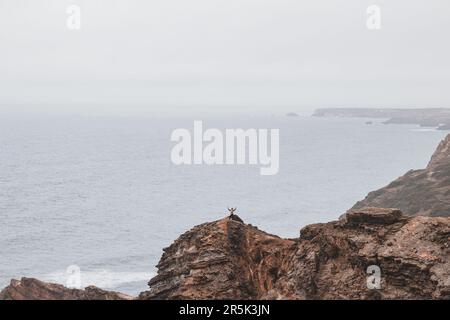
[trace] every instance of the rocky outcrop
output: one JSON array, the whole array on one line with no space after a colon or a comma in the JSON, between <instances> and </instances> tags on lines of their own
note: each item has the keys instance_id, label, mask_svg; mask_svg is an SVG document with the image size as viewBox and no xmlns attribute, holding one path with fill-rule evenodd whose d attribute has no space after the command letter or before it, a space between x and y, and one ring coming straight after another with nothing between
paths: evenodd
<instances>
[{"instance_id":1,"label":"rocky outcrop","mask_svg":"<svg viewBox=\"0 0 450 320\"><path fill-rule=\"evenodd\" d=\"M279 276L278 272L286 266L287 260L286 252L295 248L295 240L282 239L259 230L255 227L245 224L234 214L232 219L228 218L213 222L200 225L182 235L169 247L164 249L164 253L157 267L159 271L156 277L150 280L149 285L152 290L141 293L139 298L144 299L261 299L273 288Z\"/></svg>"},{"instance_id":2,"label":"rocky outcrop","mask_svg":"<svg viewBox=\"0 0 450 320\"><path fill-rule=\"evenodd\" d=\"M444 167L450 163L450 135L446 135L448 136L442 141L441 142L432 156L430 161L427 167L427 169L434 171L438 170L443 167Z\"/></svg>"},{"instance_id":3,"label":"rocky outcrop","mask_svg":"<svg viewBox=\"0 0 450 320\"><path fill-rule=\"evenodd\" d=\"M403 215L401 211L396 209L372 208L364 208L360 210L356 210L350 211L342 218L346 219L348 225L357 225L361 223L384 224L392 224L396 222L401 220Z\"/></svg>"},{"instance_id":4,"label":"rocky outcrop","mask_svg":"<svg viewBox=\"0 0 450 320\"><path fill-rule=\"evenodd\" d=\"M389 209L367 208L348 212L340 221L307 226L300 231L300 237L296 239L284 239L265 233L250 225L227 218L198 226L185 233L166 249L158 265L158 275L149 282L150 290L140 294L139 299L450 299L450 218L412 217L403 216L399 210ZM367 285L368 278L367 269L371 265L381 269L381 289L374 289Z\"/></svg>"},{"instance_id":5,"label":"rocky outcrop","mask_svg":"<svg viewBox=\"0 0 450 320\"><path fill-rule=\"evenodd\" d=\"M31 278L23 278L20 280L11 280L10 286L8 286L0 292L0 300L129 300L134 299L130 296L116 292L103 290L94 286L87 287L83 290L75 289L70 289L58 284L47 283Z\"/></svg>"},{"instance_id":6,"label":"rocky outcrop","mask_svg":"<svg viewBox=\"0 0 450 320\"><path fill-rule=\"evenodd\" d=\"M309 225L300 230L300 237L293 239L285 239L266 233L251 225L244 223L237 215L197 226L182 235L170 246L164 249L164 253L158 265L158 275L149 281L150 290L140 293L138 300L154 299L450 299L450 217L407 217L396 209L365 208L350 211L338 221ZM115 292L110 292L94 287L88 287L83 290L69 289L57 284L45 283L35 279L24 278L14 281L0 293L0 300L17 300L34 299L57 300L121 300L134 298ZM380 270L379 286L372 287L372 270Z\"/></svg>"},{"instance_id":7,"label":"rocky outcrop","mask_svg":"<svg viewBox=\"0 0 450 320\"><path fill-rule=\"evenodd\" d=\"M421 170L412 170L385 187L373 192L369 193L365 199L355 204L352 210L369 206L380 207L393 207L401 209L405 214L412 215L443 216L450 216L450 135L448 135L440 144L431 159L427 167Z\"/></svg>"}]
</instances>

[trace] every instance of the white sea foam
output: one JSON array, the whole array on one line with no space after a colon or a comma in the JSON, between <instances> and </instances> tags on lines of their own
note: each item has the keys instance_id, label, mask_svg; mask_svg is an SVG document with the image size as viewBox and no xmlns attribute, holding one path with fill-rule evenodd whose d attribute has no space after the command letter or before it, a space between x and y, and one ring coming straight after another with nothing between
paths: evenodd
<instances>
[{"instance_id":1,"label":"white sea foam","mask_svg":"<svg viewBox=\"0 0 450 320\"><path fill-rule=\"evenodd\" d=\"M411 131L418 132L432 132L439 131L435 128L418 128L416 129L411 129Z\"/></svg>"},{"instance_id":2,"label":"white sea foam","mask_svg":"<svg viewBox=\"0 0 450 320\"><path fill-rule=\"evenodd\" d=\"M131 284L137 282L147 281L154 277L156 273L144 272L120 272L101 269L96 270L82 271L80 273L80 288L84 288L88 286L93 285L103 289L114 289L127 284ZM58 283L58 284L67 285L70 275L64 270L59 270L54 272L38 276L39 279L47 282Z\"/></svg>"}]
</instances>

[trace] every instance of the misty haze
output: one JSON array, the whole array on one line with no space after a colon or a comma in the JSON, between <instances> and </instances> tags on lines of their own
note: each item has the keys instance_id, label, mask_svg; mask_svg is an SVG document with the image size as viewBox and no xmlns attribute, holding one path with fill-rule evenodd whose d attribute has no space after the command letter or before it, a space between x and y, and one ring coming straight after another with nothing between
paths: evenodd
<instances>
[{"instance_id":1,"label":"misty haze","mask_svg":"<svg viewBox=\"0 0 450 320\"><path fill-rule=\"evenodd\" d=\"M0 0L0 300L44 299L229 299L450 299L449 229L450 223L450 89L449 2L443 0L347 1L241 0L144 1L134 0ZM85 289L90 284L108 291Z\"/></svg>"}]
</instances>

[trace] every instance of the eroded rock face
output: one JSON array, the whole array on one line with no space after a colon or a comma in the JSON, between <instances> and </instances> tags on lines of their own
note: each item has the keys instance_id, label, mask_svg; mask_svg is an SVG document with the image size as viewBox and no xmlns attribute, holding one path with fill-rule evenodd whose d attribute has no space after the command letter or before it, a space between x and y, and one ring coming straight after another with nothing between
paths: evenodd
<instances>
[{"instance_id":1,"label":"eroded rock face","mask_svg":"<svg viewBox=\"0 0 450 320\"><path fill-rule=\"evenodd\" d=\"M296 241L282 239L276 236L265 233L252 226L242 223L239 217L235 215L232 219L227 218L217 221L200 225L182 235L168 248L164 249L164 253L158 265L158 275L149 282L151 290L140 294L140 299L259 299L265 297L268 291L272 289L279 275L279 271L287 261L286 251L293 250Z\"/></svg>"},{"instance_id":2,"label":"eroded rock face","mask_svg":"<svg viewBox=\"0 0 450 320\"><path fill-rule=\"evenodd\" d=\"M141 293L138 299L450 299L450 217L406 217L397 209L364 208L348 212L341 220L306 226L300 232L300 237L295 239L283 239L259 230L253 226L246 224L237 216L199 225L179 237L170 247L166 248L158 266L158 275L149 281L150 290ZM81 290L66 288L60 285L46 283L35 279L24 278L12 281L0 294L0 300L9 299L17 300L32 299L61 300L112 300L133 299L129 296L92 287ZM367 285L369 275L367 271L370 266L377 266L381 272L381 287L375 290Z\"/></svg>"},{"instance_id":3,"label":"eroded rock face","mask_svg":"<svg viewBox=\"0 0 450 320\"><path fill-rule=\"evenodd\" d=\"M75 289L70 289L58 284L47 283L31 278L23 278L20 280L11 280L10 285L3 289L0 293L0 300L129 300L134 299L130 296L116 292L103 290L94 286L89 286L83 290Z\"/></svg>"},{"instance_id":4,"label":"eroded rock face","mask_svg":"<svg viewBox=\"0 0 450 320\"><path fill-rule=\"evenodd\" d=\"M327 223L310 225L302 229L298 239L282 239L235 220L225 219L197 226L184 234L166 249L158 265L158 275L149 282L151 290L141 293L139 299L374 299L450 299L450 218L417 217L409 218L402 215L399 210L369 208L348 213L344 220ZM377 265L381 271L381 290L369 289L367 285L367 267Z\"/></svg>"},{"instance_id":5,"label":"eroded rock face","mask_svg":"<svg viewBox=\"0 0 450 320\"><path fill-rule=\"evenodd\" d=\"M385 187L373 192L369 193L365 199L355 204L352 209L357 209L370 206L377 207L391 207L401 209L405 214L410 215L445 216L450 216L450 134L440 143L427 167L421 170L412 170Z\"/></svg>"},{"instance_id":6,"label":"eroded rock face","mask_svg":"<svg viewBox=\"0 0 450 320\"><path fill-rule=\"evenodd\" d=\"M344 218L348 225L356 225L365 223L370 224L392 224L399 221L404 217L401 211L397 209L382 208L368 207L369 208L355 209L350 211L345 214Z\"/></svg>"},{"instance_id":7,"label":"eroded rock face","mask_svg":"<svg viewBox=\"0 0 450 320\"><path fill-rule=\"evenodd\" d=\"M427 217L407 218L401 217L388 223L384 221L375 222L372 217L374 208L365 221L365 216L358 212L358 224L351 220L308 226L301 231L300 246L292 265L297 275L294 279L299 279L296 288L300 288L300 297L334 299L364 299L373 298L396 299L422 299L449 298L450 278L449 244L450 218L433 218ZM368 290L367 285L367 268L372 265L380 267L382 277L381 290ZM311 274L305 280L302 274Z\"/></svg>"}]
</instances>

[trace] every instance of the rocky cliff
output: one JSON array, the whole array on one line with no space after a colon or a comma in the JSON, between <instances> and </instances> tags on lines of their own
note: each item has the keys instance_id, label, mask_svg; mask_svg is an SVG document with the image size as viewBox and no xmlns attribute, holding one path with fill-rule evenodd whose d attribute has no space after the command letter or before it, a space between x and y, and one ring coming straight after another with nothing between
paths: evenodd
<instances>
[{"instance_id":1,"label":"rocky cliff","mask_svg":"<svg viewBox=\"0 0 450 320\"><path fill-rule=\"evenodd\" d=\"M448 135L440 144L431 159L427 167L421 170L411 170L401 177L391 183L387 186L376 191L369 193L365 199L355 204L354 209L370 206L381 207L393 207L401 209L405 214L412 215L443 216L450 216L450 135Z\"/></svg>"},{"instance_id":2,"label":"rocky cliff","mask_svg":"<svg viewBox=\"0 0 450 320\"><path fill-rule=\"evenodd\" d=\"M406 217L397 209L366 208L349 212L340 220L327 223L310 225L300 230L300 237L293 239L283 239L260 230L252 225L246 224L236 216L200 225L181 235L170 247L166 248L158 266L158 275L149 281L150 290L141 293L137 299L364 299L450 299L450 217ZM60 285L44 283L35 279L24 278L20 281L14 280L0 294L0 299L133 299L129 296L92 287L81 290L69 289ZM370 272L379 267L380 275L379 287L371 287L372 280Z\"/></svg>"},{"instance_id":3,"label":"rocky cliff","mask_svg":"<svg viewBox=\"0 0 450 320\"><path fill-rule=\"evenodd\" d=\"M139 299L414 299L450 299L450 218L406 217L399 210L391 209L367 208L349 212L342 220L328 223L310 225L300 230L300 237L295 239L284 239L265 233L250 225L227 218L198 226L184 234L166 249L158 265L158 275L149 282L151 290L141 293ZM369 266L378 266L381 272L381 289L374 289L367 286Z\"/></svg>"},{"instance_id":4,"label":"rocky cliff","mask_svg":"<svg viewBox=\"0 0 450 320\"><path fill-rule=\"evenodd\" d=\"M53 284L44 282L31 278L23 278L20 280L11 280L10 286L8 286L0 292L0 300L129 300L133 298L121 293L110 291L106 291L93 286L89 286L83 290L75 289L70 289L58 284Z\"/></svg>"},{"instance_id":5,"label":"rocky cliff","mask_svg":"<svg viewBox=\"0 0 450 320\"><path fill-rule=\"evenodd\" d=\"M274 287L282 270L287 270L288 258L287 253L294 249L297 240L282 239L259 230L255 227L245 224L235 216L234 220L227 218L213 222L200 225L182 235L169 247L164 249L164 253L157 267L159 271L156 277L150 280L149 285L152 290L141 293L140 299L247 299L251 298L258 299L266 297L268 292Z\"/></svg>"}]
</instances>

